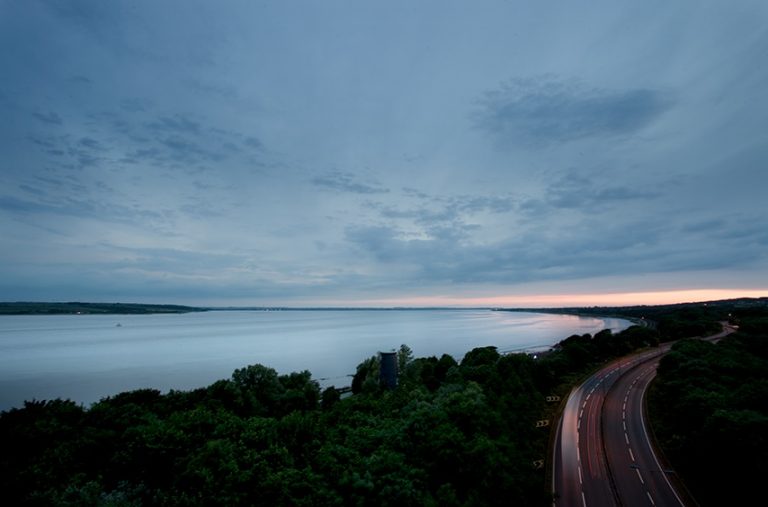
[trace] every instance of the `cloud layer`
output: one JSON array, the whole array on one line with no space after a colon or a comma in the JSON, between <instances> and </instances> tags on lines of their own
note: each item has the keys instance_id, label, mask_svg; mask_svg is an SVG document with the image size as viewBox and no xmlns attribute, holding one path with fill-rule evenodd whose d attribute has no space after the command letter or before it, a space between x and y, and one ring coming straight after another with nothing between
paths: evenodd
<instances>
[{"instance_id":1,"label":"cloud layer","mask_svg":"<svg viewBox=\"0 0 768 507\"><path fill-rule=\"evenodd\" d=\"M599 2L585 6L552 6L499 0L469 9L463 1L399 2L364 7L353 1L269 3L237 2L15 2L0 7L0 69L0 151L0 299L126 300L207 304L332 304L513 294L671 289L768 289L768 208L765 204L768 102L764 100L768 68L756 64L768 49L766 3L749 0L732 5L687 1L672 10L664 3Z\"/></svg>"},{"instance_id":2,"label":"cloud layer","mask_svg":"<svg viewBox=\"0 0 768 507\"><path fill-rule=\"evenodd\" d=\"M673 105L673 101L661 91L648 89L607 90L586 87L577 83L544 78L540 79L519 80L505 83L498 89L486 93L481 102L481 109L477 116L478 125L498 138L499 143L518 145L528 145L535 148L592 138L609 139L635 134L650 124Z\"/></svg>"}]
</instances>

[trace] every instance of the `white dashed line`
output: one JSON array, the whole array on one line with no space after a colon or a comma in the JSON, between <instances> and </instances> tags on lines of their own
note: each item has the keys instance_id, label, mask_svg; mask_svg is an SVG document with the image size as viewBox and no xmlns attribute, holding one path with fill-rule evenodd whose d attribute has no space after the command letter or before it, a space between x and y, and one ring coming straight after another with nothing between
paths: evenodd
<instances>
[{"instance_id":1,"label":"white dashed line","mask_svg":"<svg viewBox=\"0 0 768 507\"><path fill-rule=\"evenodd\" d=\"M622 421L623 429L626 433L627 428L626 427L626 422L624 421Z\"/></svg>"},{"instance_id":2,"label":"white dashed line","mask_svg":"<svg viewBox=\"0 0 768 507\"><path fill-rule=\"evenodd\" d=\"M645 484L643 479L638 468L634 469L636 470L638 477L641 483L642 484L644 485Z\"/></svg>"},{"instance_id":3,"label":"white dashed line","mask_svg":"<svg viewBox=\"0 0 768 507\"><path fill-rule=\"evenodd\" d=\"M628 446L629 444L629 442L627 433L625 431L624 435L625 437L625 441Z\"/></svg>"},{"instance_id":4,"label":"white dashed line","mask_svg":"<svg viewBox=\"0 0 768 507\"><path fill-rule=\"evenodd\" d=\"M635 459L631 448L628 448L628 449L632 463L633 461L634 463Z\"/></svg>"},{"instance_id":5,"label":"white dashed line","mask_svg":"<svg viewBox=\"0 0 768 507\"><path fill-rule=\"evenodd\" d=\"M651 505L655 505L655 503L652 498L650 494L650 492L646 491L648 492L646 492L649 499L651 503Z\"/></svg>"},{"instance_id":6,"label":"white dashed line","mask_svg":"<svg viewBox=\"0 0 768 507\"><path fill-rule=\"evenodd\" d=\"M584 507L586 507L587 503L586 505L585 495L584 497L584 492L582 491L581 493L583 504Z\"/></svg>"},{"instance_id":7,"label":"white dashed line","mask_svg":"<svg viewBox=\"0 0 768 507\"><path fill-rule=\"evenodd\" d=\"M583 480L581 467L579 465L578 470L579 476L579 480L580 484L583 484Z\"/></svg>"}]
</instances>

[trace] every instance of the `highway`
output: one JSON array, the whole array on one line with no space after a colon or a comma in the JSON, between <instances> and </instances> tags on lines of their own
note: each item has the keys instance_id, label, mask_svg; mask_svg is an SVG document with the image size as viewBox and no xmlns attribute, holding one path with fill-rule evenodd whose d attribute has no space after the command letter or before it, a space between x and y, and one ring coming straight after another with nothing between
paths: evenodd
<instances>
[{"instance_id":1,"label":"highway","mask_svg":"<svg viewBox=\"0 0 768 507\"><path fill-rule=\"evenodd\" d=\"M655 349L624 357L609 363L572 391L557 426L553 461L553 489L555 506L597 507L618 505L625 506L678 506L685 505L681 496L673 486L669 476L672 472L662 467L653 448L644 412L644 398L648 386L655 376L659 360L672 347L670 342ZM714 342L735 330L725 325L722 333L705 338Z\"/></svg>"}]
</instances>

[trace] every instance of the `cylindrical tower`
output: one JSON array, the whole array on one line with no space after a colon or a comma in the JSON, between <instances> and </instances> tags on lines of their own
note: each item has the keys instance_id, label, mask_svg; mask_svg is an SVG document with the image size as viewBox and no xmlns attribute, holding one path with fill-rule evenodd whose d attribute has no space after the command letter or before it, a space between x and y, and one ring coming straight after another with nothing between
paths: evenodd
<instances>
[{"instance_id":1,"label":"cylindrical tower","mask_svg":"<svg viewBox=\"0 0 768 507\"><path fill-rule=\"evenodd\" d=\"M387 389L392 389L396 388L397 384L398 368L397 353L393 351L391 352L379 352L380 366L380 376L379 380L381 386Z\"/></svg>"}]
</instances>

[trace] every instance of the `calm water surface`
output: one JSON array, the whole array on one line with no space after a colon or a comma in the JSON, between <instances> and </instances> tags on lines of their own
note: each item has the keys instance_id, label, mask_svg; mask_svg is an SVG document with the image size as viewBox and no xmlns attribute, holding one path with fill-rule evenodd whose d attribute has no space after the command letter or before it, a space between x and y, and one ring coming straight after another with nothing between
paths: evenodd
<instances>
[{"instance_id":1,"label":"calm water surface","mask_svg":"<svg viewBox=\"0 0 768 507\"><path fill-rule=\"evenodd\" d=\"M571 334L595 333L606 327L617 331L627 327L629 322L619 319L599 319L560 315L472 310L366 311L223 311L168 315L0 316L0 410L21 405L25 399L69 398L86 404L122 391L147 387L163 390L201 387L230 376L233 370L249 364L259 363L275 368L280 374L309 369L322 385L348 385L357 364L379 351L393 350L404 342L412 348L415 356L451 354L458 360L473 347L495 345L502 351L541 351Z\"/></svg>"}]
</instances>

